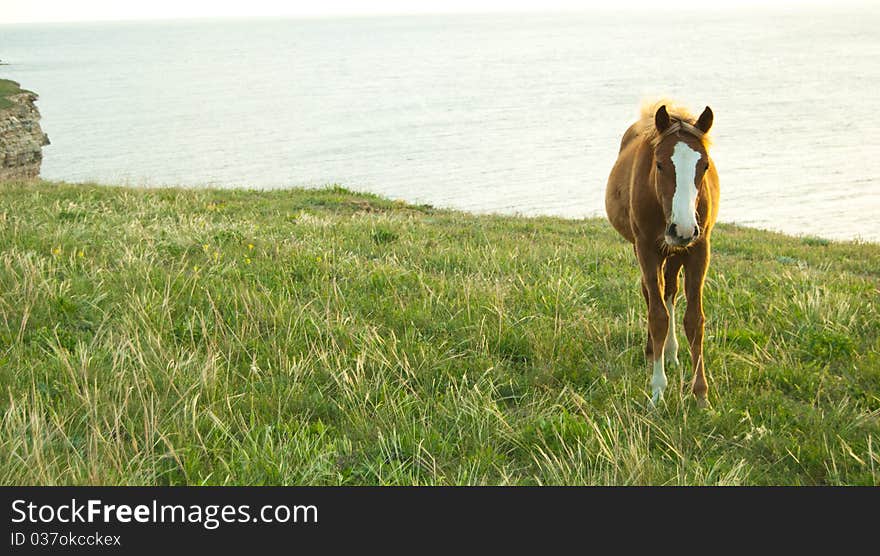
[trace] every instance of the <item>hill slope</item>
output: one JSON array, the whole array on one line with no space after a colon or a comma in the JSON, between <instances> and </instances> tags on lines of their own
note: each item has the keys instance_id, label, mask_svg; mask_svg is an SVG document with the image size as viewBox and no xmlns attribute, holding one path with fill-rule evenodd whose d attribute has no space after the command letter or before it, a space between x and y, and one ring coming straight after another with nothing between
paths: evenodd
<instances>
[{"instance_id":1,"label":"hill slope","mask_svg":"<svg viewBox=\"0 0 880 556\"><path fill-rule=\"evenodd\" d=\"M691 366L683 345L663 408L646 410L648 373L642 351L646 324L634 255L605 221L481 216L407 205L339 189L260 192L174 189L148 190L43 183L0 185L0 484L880 484L880 291L880 246L788 237L721 224L716 231L706 294L707 330L706 352L712 410L699 411L680 387Z\"/></svg>"}]
</instances>

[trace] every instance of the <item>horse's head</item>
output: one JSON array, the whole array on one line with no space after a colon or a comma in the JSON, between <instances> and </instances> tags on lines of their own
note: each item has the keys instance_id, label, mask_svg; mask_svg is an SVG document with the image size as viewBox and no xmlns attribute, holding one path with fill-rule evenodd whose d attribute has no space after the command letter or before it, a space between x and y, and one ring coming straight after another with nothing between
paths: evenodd
<instances>
[{"instance_id":1,"label":"horse's head","mask_svg":"<svg viewBox=\"0 0 880 556\"><path fill-rule=\"evenodd\" d=\"M658 134L654 144L654 166L652 170L657 197L663 209L666 220L665 241L670 246L681 247L689 245L697 240L701 232L697 216L697 202L705 186L705 179L710 162L707 150L702 138L711 128L713 121L713 111L707 106L695 124L670 118L665 105L655 112L655 124Z\"/></svg>"}]
</instances>

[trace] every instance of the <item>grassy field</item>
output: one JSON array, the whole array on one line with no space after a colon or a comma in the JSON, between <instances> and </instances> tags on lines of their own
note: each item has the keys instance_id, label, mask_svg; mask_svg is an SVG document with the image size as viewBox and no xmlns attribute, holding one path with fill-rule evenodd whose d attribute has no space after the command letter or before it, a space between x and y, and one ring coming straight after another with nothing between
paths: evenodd
<instances>
[{"instance_id":1,"label":"grassy field","mask_svg":"<svg viewBox=\"0 0 880 556\"><path fill-rule=\"evenodd\" d=\"M681 387L691 367L683 344L680 368L671 370L666 403L654 411L647 410L649 372L642 353L646 324L634 254L605 221L480 216L410 205L338 189L263 192L171 189L149 190L44 183L0 185L0 484L880 484L880 246L791 237L726 225L717 227L706 295L706 351L712 409L700 410Z\"/></svg>"}]
</instances>

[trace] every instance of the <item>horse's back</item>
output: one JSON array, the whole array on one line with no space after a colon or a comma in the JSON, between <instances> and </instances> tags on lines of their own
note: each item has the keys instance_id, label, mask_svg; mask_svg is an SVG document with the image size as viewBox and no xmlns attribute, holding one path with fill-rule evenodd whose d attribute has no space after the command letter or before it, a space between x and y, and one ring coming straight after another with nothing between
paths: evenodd
<instances>
[{"instance_id":1,"label":"horse's back","mask_svg":"<svg viewBox=\"0 0 880 556\"><path fill-rule=\"evenodd\" d=\"M622 138L619 153L622 153L625 147L632 143L634 140L640 136L639 126L638 123L633 123L627 130L624 134Z\"/></svg>"},{"instance_id":2,"label":"horse's back","mask_svg":"<svg viewBox=\"0 0 880 556\"><path fill-rule=\"evenodd\" d=\"M618 157L609 176L606 191L606 212L610 222L619 233L630 242L634 243L634 237L630 220L630 190L632 182L632 172L638 144L641 135L638 128L638 124L633 124L627 129L622 138Z\"/></svg>"}]
</instances>

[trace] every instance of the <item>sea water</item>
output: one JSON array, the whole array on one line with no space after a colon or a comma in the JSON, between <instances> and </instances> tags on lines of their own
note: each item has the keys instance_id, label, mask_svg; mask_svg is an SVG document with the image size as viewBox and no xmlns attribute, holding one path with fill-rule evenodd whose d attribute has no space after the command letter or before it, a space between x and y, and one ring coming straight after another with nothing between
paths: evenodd
<instances>
[{"instance_id":1,"label":"sea water","mask_svg":"<svg viewBox=\"0 0 880 556\"><path fill-rule=\"evenodd\" d=\"M869 7L847 12L810 11L778 12L464 15L302 19L242 19L0 26L0 75L39 93L43 127L53 143L44 149L43 177L56 180L130 184L274 188L334 184L410 201L474 211L578 218L604 214L604 188L624 130L635 119L642 99L668 94L699 112L708 104L715 112L713 157L719 170L722 194L720 220L793 233L841 239L880 240L880 11Z\"/></svg>"}]
</instances>

